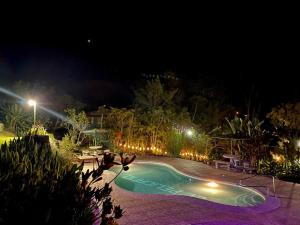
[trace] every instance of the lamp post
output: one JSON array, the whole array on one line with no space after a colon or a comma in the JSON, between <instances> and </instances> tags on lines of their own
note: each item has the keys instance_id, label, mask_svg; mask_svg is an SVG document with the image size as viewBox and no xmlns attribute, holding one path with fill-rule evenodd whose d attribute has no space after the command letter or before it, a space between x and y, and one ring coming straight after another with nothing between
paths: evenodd
<instances>
[{"instance_id":1,"label":"lamp post","mask_svg":"<svg viewBox=\"0 0 300 225\"><path fill-rule=\"evenodd\" d=\"M29 101L28 99L28 104L29 106L33 106L34 110L34 121L33 125L35 126L36 122L36 104L37 104L35 100L30 99Z\"/></svg>"}]
</instances>

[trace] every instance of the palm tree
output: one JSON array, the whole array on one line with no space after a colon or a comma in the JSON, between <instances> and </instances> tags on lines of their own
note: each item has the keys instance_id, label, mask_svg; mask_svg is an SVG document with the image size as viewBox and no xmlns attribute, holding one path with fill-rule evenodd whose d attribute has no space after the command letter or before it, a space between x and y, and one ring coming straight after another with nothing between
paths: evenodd
<instances>
[{"instance_id":1,"label":"palm tree","mask_svg":"<svg viewBox=\"0 0 300 225\"><path fill-rule=\"evenodd\" d=\"M19 136L20 136L26 133L30 128L32 124L32 116L22 107L18 104L2 104L4 105L0 106L1 112L3 116L5 123L9 130L15 133Z\"/></svg>"},{"instance_id":2,"label":"palm tree","mask_svg":"<svg viewBox=\"0 0 300 225\"><path fill-rule=\"evenodd\" d=\"M227 118L224 119L227 121L228 126L226 135L232 137L231 142L234 140L239 153L242 157L242 158L250 160L251 164L254 165L261 153L261 148L263 144L264 132L263 128L262 130L262 125L265 121L260 121L256 118L251 121L248 117L244 119L240 118L236 116L234 119L230 120Z\"/></svg>"}]
</instances>

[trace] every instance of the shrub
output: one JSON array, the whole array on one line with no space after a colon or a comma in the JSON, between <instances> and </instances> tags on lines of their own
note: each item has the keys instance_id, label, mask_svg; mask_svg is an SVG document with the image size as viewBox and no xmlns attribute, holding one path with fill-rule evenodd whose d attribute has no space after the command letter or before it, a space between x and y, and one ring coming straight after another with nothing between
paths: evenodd
<instances>
[{"instance_id":1,"label":"shrub","mask_svg":"<svg viewBox=\"0 0 300 225\"><path fill-rule=\"evenodd\" d=\"M208 150L211 146L211 140L209 136L203 133L199 133L193 140L193 145L197 152L197 153L205 155L207 155Z\"/></svg>"},{"instance_id":2,"label":"shrub","mask_svg":"<svg viewBox=\"0 0 300 225\"><path fill-rule=\"evenodd\" d=\"M277 162L273 160L259 160L258 165L258 173L262 174L275 176L280 179L283 180L291 182L300 183L300 165L298 162L292 161L283 161Z\"/></svg>"},{"instance_id":3,"label":"shrub","mask_svg":"<svg viewBox=\"0 0 300 225\"><path fill-rule=\"evenodd\" d=\"M223 158L223 154L225 153L225 149L224 149L220 147L215 147L213 148L209 151L208 158L210 161L215 160L219 160Z\"/></svg>"},{"instance_id":4,"label":"shrub","mask_svg":"<svg viewBox=\"0 0 300 225\"><path fill-rule=\"evenodd\" d=\"M5 143L5 142L9 143L8 142L16 137L15 136L13 133L5 131L0 131L0 145Z\"/></svg>"},{"instance_id":5,"label":"shrub","mask_svg":"<svg viewBox=\"0 0 300 225\"><path fill-rule=\"evenodd\" d=\"M1 121L0 123L0 131L1 133L4 129L4 125Z\"/></svg>"},{"instance_id":6,"label":"shrub","mask_svg":"<svg viewBox=\"0 0 300 225\"><path fill-rule=\"evenodd\" d=\"M52 152L48 144L42 144L35 143L31 140L27 142L23 139L19 139L11 142L9 146L6 144L2 144L0 152L0 224L37 224L41 225L45 224L50 225L54 224L77 225L92 225L97 219L101 220L101 224L107 224L114 221L122 216L123 212L121 208L112 204L110 194L112 190L108 183L101 188L93 188L90 186L102 179L102 172L115 164L113 154L106 154L101 162L98 162L98 168L92 171L82 172L83 164L79 166L70 164L62 158ZM128 165L133 161L135 157L130 158L121 156L122 169L128 170Z\"/></svg>"},{"instance_id":7,"label":"shrub","mask_svg":"<svg viewBox=\"0 0 300 225\"><path fill-rule=\"evenodd\" d=\"M49 138L50 145L52 150L57 151L59 150L58 145L58 140L56 140L53 134L48 132L42 125L38 124L39 125L33 125L31 129L30 130L29 135L37 135L48 136Z\"/></svg>"},{"instance_id":8,"label":"shrub","mask_svg":"<svg viewBox=\"0 0 300 225\"><path fill-rule=\"evenodd\" d=\"M77 144L76 146L74 137L68 134L67 134L62 138L62 142L61 140L59 147L60 145L60 149L64 152L71 152L77 148Z\"/></svg>"}]
</instances>

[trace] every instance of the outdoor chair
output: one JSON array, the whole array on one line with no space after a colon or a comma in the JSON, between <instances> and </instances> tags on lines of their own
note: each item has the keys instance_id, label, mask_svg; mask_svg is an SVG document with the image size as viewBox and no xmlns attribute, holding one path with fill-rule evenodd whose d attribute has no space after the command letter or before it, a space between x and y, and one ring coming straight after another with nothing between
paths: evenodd
<instances>
[{"instance_id":1,"label":"outdoor chair","mask_svg":"<svg viewBox=\"0 0 300 225\"><path fill-rule=\"evenodd\" d=\"M256 171L256 168L250 166L250 162L246 161L244 161L243 164L243 172L247 173L247 172L251 174L255 171Z\"/></svg>"},{"instance_id":2,"label":"outdoor chair","mask_svg":"<svg viewBox=\"0 0 300 225\"><path fill-rule=\"evenodd\" d=\"M244 167L240 159L236 158L237 159L233 159L233 162L232 167L238 170L242 171L244 168Z\"/></svg>"}]
</instances>

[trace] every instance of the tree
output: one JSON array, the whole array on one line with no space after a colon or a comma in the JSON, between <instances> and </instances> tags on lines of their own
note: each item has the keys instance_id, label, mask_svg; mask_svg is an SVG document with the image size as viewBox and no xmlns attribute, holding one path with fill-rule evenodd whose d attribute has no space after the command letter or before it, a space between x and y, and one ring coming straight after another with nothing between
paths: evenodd
<instances>
[{"instance_id":1,"label":"tree","mask_svg":"<svg viewBox=\"0 0 300 225\"><path fill-rule=\"evenodd\" d=\"M273 108L270 113L267 114L267 118L269 118L274 126L278 128L282 128L283 129L291 135L293 136L297 135L300 130L300 102L296 102L298 103L290 103L282 104Z\"/></svg>"},{"instance_id":2,"label":"tree","mask_svg":"<svg viewBox=\"0 0 300 225\"><path fill-rule=\"evenodd\" d=\"M186 94L186 99L185 101L188 105L188 110L191 114L192 122L198 125L203 131L209 132L218 126L224 119L224 117L229 116L234 111L233 107L228 103L230 102L227 97L227 93L222 82L219 84L214 80L209 77L201 76L201 79L195 80L191 80L187 81L187 87L185 88Z\"/></svg>"},{"instance_id":3,"label":"tree","mask_svg":"<svg viewBox=\"0 0 300 225\"><path fill-rule=\"evenodd\" d=\"M135 101L134 101L137 107L148 110L156 109L159 107L167 108L173 105L172 101L178 90L177 89L173 90L166 90L158 78L155 79L147 81L145 86L140 88L135 91L134 90L135 97Z\"/></svg>"},{"instance_id":4,"label":"tree","mask_svg":"<svg viewBox=\"0 0 300 225\"><path fill-rule=\"evenodd\" d=\"M143 143L147 146L163 147L167 145L167 140L169 137L168 133L172 131L172 129L176 128L180 129L187 126L191 124L189 114L186 109L176 106L176 101L175 97L178 92L178 89L169 88L163 85L158 77L154 78L156 79L148 80L145 85L139 88L135 92L135 102L137 122L138 126L136 128L134 133L137 137L139 136Z\"/></svg>"},{"instance_id":5,"label":"tree","mask_svg":"<svg viewBox=\"0 0 300 225\"><path fill-rule=\"evenodd\" d=\"M300 102L295 103L290 103L282 104L273 108L271 112L267 114L267 118L269 118L276 129L277 134L279 135L280 141L278 142L279 148L283 150L285 155L288 159L292 160L296 157L299 158L300 154L298 144L300 132Z\"/></svg>"},{"instance_id":6,"label":"tree","mask_svg":"<svg viewBox=\"0 0 300 225\"><path fill-rule=\"evenodd\" d=\"M220 125L224 118L230 114L232 114L233 109L234 108L230 106L223 103L225 102L219 101L220 100L214 98L212 99L206 97L202 95L194 95L190 100L192 105L190 111L192 115L192 121L197 124L198 124L200 128L207 132L209 132L215 128Z\"/></svg>"},{"instance_id":7,"label":"tree","mask_svg":"<svg viewBox=\"0 0 300 225\"><path fill-rule=\"evenodd\" d=\"M257 119L250 120L249 117L243 118L245 119L235 116L234 119L229 120L228 118L225 118L227 124L223 133L226 137L230 137L230 147L236 147L236 150L243 159L250 160L250 163L254 166L257 162L258 159L262 156L264 152L262 148L264 144L265 130L261 127L264 122Z\"/></svg>"},{"instance_id":8,"label":"tree","mask_svg":"<svg viewBox=\"0 0 300 225\"><path fill-rule=\"evenodd\" d=\"M85 138L86 138L86 135L82 132L86 130L89 125L89 122L87 117L84 111L78 112L73 108L69 108L65 110L67 118L67 120L64 124L68 131L68 135L67 135L63 138L62 143L67 142L66 146L69 148L73 148L75 146L80 146Z\"/></svg>"}]
</instances>

